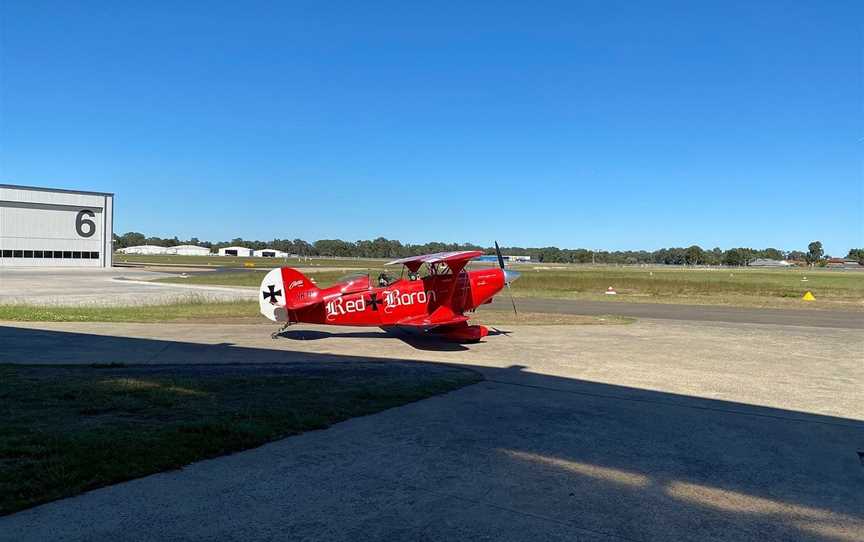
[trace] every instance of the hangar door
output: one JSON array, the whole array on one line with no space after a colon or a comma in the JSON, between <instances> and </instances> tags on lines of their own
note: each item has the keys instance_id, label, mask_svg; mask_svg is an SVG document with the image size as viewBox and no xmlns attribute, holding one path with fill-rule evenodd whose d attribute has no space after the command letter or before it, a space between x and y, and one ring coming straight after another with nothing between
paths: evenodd
<instances>
[{"instance_id":1,"label":"hangar door","mask_svg":"<svg viewBox=\"0 0 864 542\"><path fill-rule=\"evenodd\" d=\"M102 196L49 191L24 193L19 189L16 194L0 196L0 266L65 266L102 267L111 265L111 250L110 205L108 197Z\"/></svg>"}]
</instances>

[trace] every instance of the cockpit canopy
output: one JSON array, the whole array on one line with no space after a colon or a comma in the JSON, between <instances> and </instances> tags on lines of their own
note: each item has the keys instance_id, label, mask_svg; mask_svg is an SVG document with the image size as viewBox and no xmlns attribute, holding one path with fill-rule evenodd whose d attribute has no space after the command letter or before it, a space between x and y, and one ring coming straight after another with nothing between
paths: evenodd
<instances>
[{"instance_id":1,"label":"cockpit canopy","mask_svg":"<svg viewBox=\"0 0 864 542\"><path fill-rule=\"evenodd\" d=\"M338 284L342 285L340 290L342 294L368 290L370 287L370 279L368 274L360 273L353 273L343 277L338 280Z\"/></svg>"}]
</instances>

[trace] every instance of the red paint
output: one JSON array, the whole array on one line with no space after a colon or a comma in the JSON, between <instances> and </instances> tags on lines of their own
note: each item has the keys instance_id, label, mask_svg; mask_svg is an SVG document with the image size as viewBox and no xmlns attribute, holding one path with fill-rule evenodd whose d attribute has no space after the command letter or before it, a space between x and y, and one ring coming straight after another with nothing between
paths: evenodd
<instances>
[{"instance_id":1,"label":"red paint","mask_svg":"<svg viewBox=\"0 0 864 542\"><path fill-rule=\"evenodd\" d=\"M269 318L282 322L374 327L405 326L433 329L449 338L462 341L478 341L489 332L484 326L468 326L466 313L491 300L505 285L504 272L499 268L486 268L469 271L463 269L470 259L482 254L478 250L425 256L400 260L391 263L402 264L412 273L418 271L424 263L428 264L428 273L423 277L412 280L404 276L391 284L381 287L364 275L321 290L307 277L295 269L286 267L273 271L266 276L261 286L261 312Z\"/></svg>"}]
</instances>

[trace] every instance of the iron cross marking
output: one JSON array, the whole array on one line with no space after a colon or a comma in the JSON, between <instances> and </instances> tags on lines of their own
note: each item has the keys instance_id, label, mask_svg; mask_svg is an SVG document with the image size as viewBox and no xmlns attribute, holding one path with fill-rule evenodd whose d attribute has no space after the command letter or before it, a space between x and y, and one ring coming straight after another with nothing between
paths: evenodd
<instances>
[{"instance_id":1,"label":"iron cross marking","mask_svg":"<svg viewBox=\"0 0 864 542\"><path fill-rule=\"evenodd\" d=\"M378 309L378 305L384 301L378 299L377 297L377 293L371 293L368 302L369 306L371 307L373 311L377 311Z\"/></svg>"},{"instance_id":2,"label":"iron cross marking","mask_svg":"<svg viewBox=\"0 0 864 542\"><path fill-rule=\"evenodd\" d=\"M270 304L274 304L277 302L277 298L282 295L282 290L275 290L275 285L268 285L269 291L262 292L265 299L269 299Z\"/></svg>"}]
</instances>

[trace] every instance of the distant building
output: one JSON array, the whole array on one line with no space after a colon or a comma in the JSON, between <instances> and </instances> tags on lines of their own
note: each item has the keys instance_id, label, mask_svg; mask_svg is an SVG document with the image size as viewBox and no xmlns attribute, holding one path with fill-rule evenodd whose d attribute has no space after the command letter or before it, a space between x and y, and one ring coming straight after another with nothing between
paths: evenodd
<instances>
[{"instance_id":1,"label":"distant building","mask_svg":"<svg viewBox=\"0 0 864 542\"><path fill-rule=\"evenodd\" d=\"M763 258L758 258L749 263L749 267L780 267L780 268L793 266L794 265L785 260L778 260Z\"/></svg>"},{"instance_id":2,"label":"distant building","mask_svg":"<svg viewBox=\"0 0 864 542\"><path fill-rule=\"evenodd\" d=\"M166 250L167 255L168 254L190 256L206 256L211 254L210 248L193 245L177 245L179 246L167 247Z\"/></svg>"},{"instance_id":3,"label":"distant building","mask_svg":"<svg viewBox=\"0 0 864 542\"><path fill-rule=\"evenodd\" d=\"M531 256L512 255L501 255L505 262L514 263L518 263L531 262ZM476 261L480 261L497 262L497 255L485 255L477 258L476 257Z\"/></svg>"},{"instance_id":4,"label":"distant building","mask_svg":"<svg viewBox=\"0 0 864 542\"><path fill-rule=\"evenodd\" d=\"M234 246L232 247L220 248L218 252L219 256L230 256L251 257L253 254L253 250L245 247Z\"/></svg>"},{"instance_id":5,"label":"distant building","mask_svg":"<svg viewBox=\"0 0 864 542\"><path fill-rule=\"evenodd\" d=\"M255 250L253 254L255 257L272 258L284 258L289 255L285 252L273 249L264 249L262 250Z\"/></svg>"},{"instance_id":6,"label":"distant building","mask_svg":"<svg viewBox=\"0 0 864 542\"><path fill-rule=\"evenodd\" d=\"M163 255L168 254L166 247L150 245L142 245L138 246L133 246L120 249L116 252L123 254L132 255L130 254L141 255Z\"/></svg>"},{"instance_id":7,"label":"distant building","mask_svg":"<svg viewBox=\"0 0 864 542\"><path fill-rule=\"evenodd\" d=\"M857 260L850 259L844 258L829 258L826 263L826 267L833 268L842 268L857 269L862 267Z\"/></svg>"}]
</instances>

